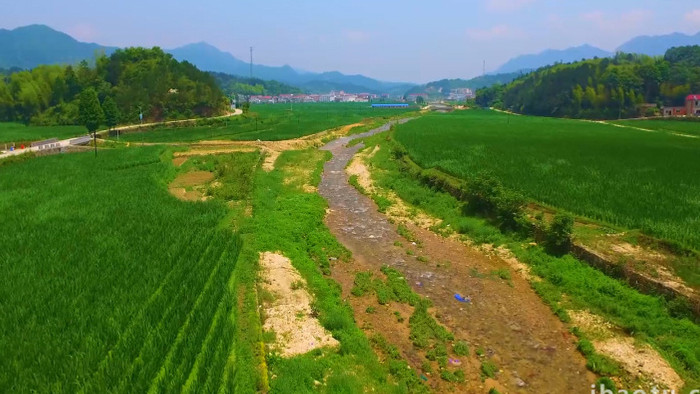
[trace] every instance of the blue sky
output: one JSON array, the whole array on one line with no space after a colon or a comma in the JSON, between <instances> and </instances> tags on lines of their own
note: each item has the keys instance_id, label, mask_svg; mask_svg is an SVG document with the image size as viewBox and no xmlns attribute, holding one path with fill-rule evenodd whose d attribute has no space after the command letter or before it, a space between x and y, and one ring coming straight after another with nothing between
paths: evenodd
<instances>
[{"instance_id":1,"label":"blue sky","mask_svg":"<svg viewBox=\"0 0 700 394\"><path fill-rule=\"evenodd\" d=\"M663 34L673 32L695 33L700 31L700 2L681 0L380 0L373 1L309 0L202 0L198 1L124 0L109 2L90 0L26 0L5 5L0 13L0 28L10 28L35 23L45 24L68 33L81 40L116 46L158 46L170 48L194 42L206 41L243 59L248 59L248 46L255 46L255 63L271 65L288 65L311 71L339 71L352 74L359 73L379 79L418 82L447 78L468 78L481 74L484 59L490 71L516 55L538 52L548 48L561 49L586 43L611 51L633 36Z\"/></svg>"}]
</instances>

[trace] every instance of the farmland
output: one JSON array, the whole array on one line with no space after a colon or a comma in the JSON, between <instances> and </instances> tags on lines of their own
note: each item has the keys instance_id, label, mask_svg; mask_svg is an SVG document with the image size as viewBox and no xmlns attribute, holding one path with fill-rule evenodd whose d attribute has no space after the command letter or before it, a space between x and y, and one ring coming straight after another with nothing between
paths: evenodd
<instances>
[{"instance_id":1,"label":"farmland","mask_svg":"<svg viewBox=\"0 0 700 394\"><path fill-rule=\"evenodd\" d=\"M96 160L91 154L62 155L33 159L0 168L0 186L4 192L0 202L3 230L0 235L3 282L0 288L0 347L4 356L0 359L0 391L76 392L82 390L93 392L112 390L135 392L193 385L211 390L227 385L222 373L233 355L234 323L231 312L235 305L229 285L233 278L240 246L240 237L220 224L228 214L224 204L216 201L194 204L179 201L168 194L165 184L174 174L160 147L102 151Z\"/></svg>"},{"instance_id":2,"label":"farmland","mask_svg":"<svg viewBox=\"0 0 700 394\"><path fill-rule=\"evenodd\" d=\"M319 195L304 190L320 181L320 170L328 154L315 150L283 152L271 173L259 169L259 152L195 156L178 168L171 164L172 152L158 146L101 150L96 159L90 152L15 160L0 167L0 186L7 191L0 199L3 227L0 256L3 280L0 286L0 352L0 392L142 392L151 391L250 392L272 390L293 393L314 390L314 379L322 380L330 393L344 390L392 392L405 381L387 381L388 367L376 357L367 338L353 321L352 309L342 300L337 284L326 276L330 259L348 259L348 254L323 225L326 203ZM314 295L314 312L321 324L339 340L342 351L319 349L291 360L264 351L257 287L258 255L273 250L290 258ZM207 202L181 202L168 193L168 183L191 171L212 171L217 182L210 182ZM275 338L272 331L265 338Z\"/></svg>"},{"instance_id":3,"label":"farmland","mask_svg":"<svg viewBox=\"0 0 700 394\"><path fill-rule=\"evenodd\" d=\"M6 123L0 123L0 143L14 143L19 144L53 138L61 139L65 139L82 135L87 134L86 128L79 126L29 126L19 123L4 122Z\"/></svg>"},{"instance_id":4,"label":"farmland","mask_svg":"<svg viewBox=\"0 0 700 394\"><path fill-rule=\"evenodd\" d=\"M687 135L700 136L700 122L688 120L658 119L647 119L642 120L628 120L616 121L612 123L652 130L674 133L687 134Z\"/></svg>"},{"instance_id":5,"label":"farmland","mask_svg":"<svg viewBox=\"0 0 700 394\"><path fill-rule=\"evenodd\" d=\"M696 159L700 141L664 133L653 133L573 120L512 116L486 111L463 111L445 115L429 115L398 128L396 137L418 164L425 168L436 167L456 176L467 179L486 174L499 180L508 188L519 191L533 200L626 228L638 228L652 235L671 240L694 249L700 249L700 205L697 198L700 193L700 183L695 174L700 173L700 162Z\"/></svg>"},{"instance_id":6,"label":"farmland","mask_svg":"<svg viewBox=\"0 0 700 394\"><path fill-rule=\"evenodd\" d=\"M409 111L404 109L373 109L366 103L328 104L315 103L311 104L294 104L293 109L286 105L257 105L251 106L251 113L242 117L236 117L207 126L175 128L162 128L142 133L125 134L120 139L124 141L143 142L192 142L206 139L253 141L258 139L263 140L280 140L300 137L340 126L358 122L368 118L376 118L389 117Z\"/></svg>"}]
</instances>

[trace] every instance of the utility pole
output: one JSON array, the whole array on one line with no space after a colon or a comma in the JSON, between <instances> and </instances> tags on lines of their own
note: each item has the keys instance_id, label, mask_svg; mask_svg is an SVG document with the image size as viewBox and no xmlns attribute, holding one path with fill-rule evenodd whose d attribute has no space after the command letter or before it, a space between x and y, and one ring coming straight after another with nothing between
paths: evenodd
<instances>
[{"instance_id":1,"label":"utility pole","mask_svg":"<svg viewBox=\"0 0 700 394\"><path fill-rule=\"evenodd\" d=\"M253 48L251 45L250 50L250 77L252 80L253 76Z\"/></svg>"}]
</instances>

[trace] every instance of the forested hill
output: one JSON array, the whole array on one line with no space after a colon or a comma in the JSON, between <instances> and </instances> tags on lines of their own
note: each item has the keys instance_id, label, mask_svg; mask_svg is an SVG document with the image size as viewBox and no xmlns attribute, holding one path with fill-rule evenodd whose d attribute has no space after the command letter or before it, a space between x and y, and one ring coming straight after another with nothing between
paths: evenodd
<instances>
[{"instance_id":1,"label":"forested hill","mask_svg":"<svg viewBox=\"0 0 700 394\"><path fill-rule=\"evenodd\" d=\"M597 59L545 67L521 77L506 85L497 85L477 92L477 104L484 106L491 106L508 109L521 113L534 115L585 118L612 118L650 115L659 110L641 104L670 105L684 105L684 98L691 93L700 93L700 45L668 49L664 57L653 57L620 53L612 58Z\"/></svg>"},{"instance_id":2,"label":"forested hill","mask_svg":"<svg viewBox=\"0 0 700 394\"><path fill-rule=\"evenodd\" d=\"M495 84L502 84L510 82L523 74L519 71L514 73L500 74L489 74L473 78L468 80L458 79L445 79L427 83L427 84L414 87L405 93L407 95L417 93L426 93L432 96L448 96L452 89L467 88L475 90L491 86Z\"/></svg>"},{"instance_id":3,"label":"forested hill","mask_svg":"<svg viewBox=\"0 0 700 394\"><path fill-rule=\"evenodd\" d=\"M158 48L128 48L117 50L109 57L104 56L97 59L93 68L83 61L77 67L53 65L40 66L28 71L21 71L0 77L0 121L19 121L35 124L78 124L78 95L85 89L94 87L102 104L110 96L116 103L119 111L119 123L137 122L141 110L145 120L158 120L207 116L223 113L228 108L228 101L212 76L185 62L179 62Z\"/></svg>"},{"instance_id":4,"label":"forested hill","mask_svg":"<svg viewBox=\"0 0 700 394\"><path fill-rule=\"evenodd\" d=\"M223 73L211 72L210 74L214 77L221 89L228 95L268 95L275 96L281 94L300 94L305 92L302 89L273 80L265 80L254 78L246 78Z\"/></svg>"}]
</instances>

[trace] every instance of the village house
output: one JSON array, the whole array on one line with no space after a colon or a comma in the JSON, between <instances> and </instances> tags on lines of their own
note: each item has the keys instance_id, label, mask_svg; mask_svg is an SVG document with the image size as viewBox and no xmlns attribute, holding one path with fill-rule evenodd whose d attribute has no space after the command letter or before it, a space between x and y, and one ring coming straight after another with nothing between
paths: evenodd
<instances>
[{"instance_id":1,"label":"village house","mask_svg":"<svg viewBox=\"0 0 700 394\"><path fill-rule=\"evenodd\" d=\"M686 97L686 115L691 116L700 116L700 95L690 95Z\"/></svg>"},{"instance_id":2,"label":"village house","mask_svg":"<svg viewBox=\"0 0 700 394\"><path fill-rule=\"evenodd\" d=\"M664 117L692 116L700 116L700 94L693 94L686 97L686 105L677 107L662 107L662 113Z\"/></svg>"},{"instance_id":3,"label":"village house","mask_svg":"<svg viewBox=\"0 0 700 394\"><path fill-rule=\"evenodd\" d=\"M427 101L428 99L428 94L424 93L414 93L416 94L412 94L408 95L407 100L407 101L412 102L416 102L418 101L418 97L422 97L424 101Z\"/></svg>"}]
</instances>

